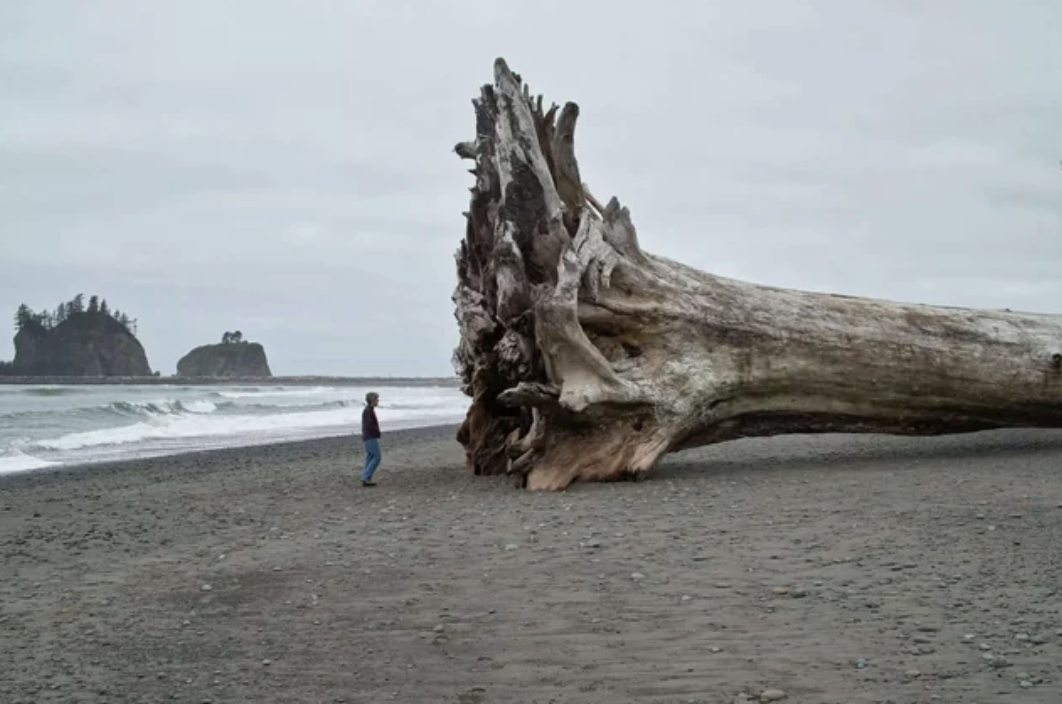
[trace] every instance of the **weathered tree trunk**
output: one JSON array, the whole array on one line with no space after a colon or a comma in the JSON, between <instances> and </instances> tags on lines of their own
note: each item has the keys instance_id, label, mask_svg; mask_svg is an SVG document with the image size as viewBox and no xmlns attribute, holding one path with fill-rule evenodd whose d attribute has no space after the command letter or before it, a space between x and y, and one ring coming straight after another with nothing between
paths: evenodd
<instances>
[{"instance_id":1,"label":"weathered tree trunk","mask_svg":"<svg viewBox=\"0 0 1062 704\"><path fill-rule=\"evenodd\" d=\"M464 444L470 469L478 474L510 473L518 485L534 489L563 489L573 482L640 477L668 452L744 437L817 432L875 432L910 435L934 435L1004 427L1062 427L1062 316L916 305L759 286L705 273L641 250L629 213L615 198L602 207L582 183L573 145L578 107L572 103L545 111L501 58L495 63L495 79L475 102L477 139L456 145L457 154L476 163L466 234L457 256L459 282L454 297L461 338L454 361L472 403L457 438Z\"/></svg>"}]
</instances>

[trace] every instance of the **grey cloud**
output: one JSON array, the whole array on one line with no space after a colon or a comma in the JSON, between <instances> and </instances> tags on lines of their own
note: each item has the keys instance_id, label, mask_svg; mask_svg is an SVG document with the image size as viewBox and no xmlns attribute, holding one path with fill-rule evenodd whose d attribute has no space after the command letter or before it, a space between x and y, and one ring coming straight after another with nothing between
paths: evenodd
<instances>
[{"instance_id":1,"label":"grey cloud","mask_svg":"<svg viewBox=\"0 0 1062 704\"><path fill-rule=\"evenodd\" d=\"M600 199L616 194L631 210L645 247L703 269L764 283L927 302L1062 311L1062 181L1060 140L1062 51L1055 35L1062 21L1062 6L976 2L850 3L834 0L760 4L513 2L489 6L466 0L443 3L198 1L173 4L112 0L95 4L6 3L0 12L0 308L50 305L81 291L99 291L136 316L153 365L169 372L182 352L235 326L266 344L278 373L446 374L457 331L452 320L453 252L463 232L469 176L449 148L474 133L471 102L500 54L549 100L580 102L583 120L577 140L584 176Z\"/></svg>"}]
</instances>

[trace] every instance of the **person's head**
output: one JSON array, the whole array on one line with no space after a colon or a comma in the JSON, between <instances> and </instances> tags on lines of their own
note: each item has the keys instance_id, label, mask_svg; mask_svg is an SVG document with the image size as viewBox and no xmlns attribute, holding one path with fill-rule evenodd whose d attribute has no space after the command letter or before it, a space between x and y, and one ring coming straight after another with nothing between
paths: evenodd
<instances>
[{"instance_id":1,"label":"person's head","mask_svg":"<svg viewBox=\"0 0 1062 704\"><path fill-rule=\"evenodd\" d=\"M368 392L365 397L367 405L372 406L377 406L379 399L379 395L375 392Z\"/></svg>"}]
</instances>

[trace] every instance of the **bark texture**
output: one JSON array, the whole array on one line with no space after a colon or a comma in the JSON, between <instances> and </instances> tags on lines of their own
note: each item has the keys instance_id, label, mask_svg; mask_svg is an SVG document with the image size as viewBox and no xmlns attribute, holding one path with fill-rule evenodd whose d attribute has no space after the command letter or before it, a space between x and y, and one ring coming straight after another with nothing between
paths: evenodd
<instances>
[{"instance_id":1,"label":"bark texture","mask_svg":"<svg viewBox=\"0 0 1062 704\"><path fill-rule=\"evenodd\" d=\"M602 206L583 183L575 153L576 104L546 109L502 59L496 60L493 85L484 85L475 104L476 138L454 147L458 155L475 163L466 232L457 255L458 284L453 298L461 337L453 362L472 403L457 438L465 446L468 466L476 474L510 474L517 485L533 489L563 489L575 481L638 479L669 452L743 437L822 432L876 432L913 435L956 433L1002 427L1062 427L1062 316L919 305L767 287L716 276L643 251L629 212L615 197Z\"/></svg>"}]
</instances>

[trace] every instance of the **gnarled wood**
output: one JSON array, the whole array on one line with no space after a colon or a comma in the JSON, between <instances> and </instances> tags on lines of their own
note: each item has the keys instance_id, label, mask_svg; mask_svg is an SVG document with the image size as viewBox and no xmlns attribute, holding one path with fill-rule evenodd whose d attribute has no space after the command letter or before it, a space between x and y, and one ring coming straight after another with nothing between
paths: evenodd
<instances>
[{"instance_id":1,"label":"gnarled wood","mask_svg":"<svg viewBox=\"0 0 1062 704\"><path fill-rule=\"evenodd\" d=\"M603 206L581 181L574 148L578 106L545 110L501 59L496 60L494 80L475 102L477 138L454 147L460 157L476 161L466 233L457 256L458 284L454 297L461 339L453 361L473 402L458 437L476 474L510 473L518 485L534 489L562 489L574 481L639 478L669 452L743 437L820 432L876 432L915 435L955 433L1002 427L1062 427L1062 316L908 304L755 285L702 272L642 250L629 211L614 198Z\"/></svg>"}]
</instances>

